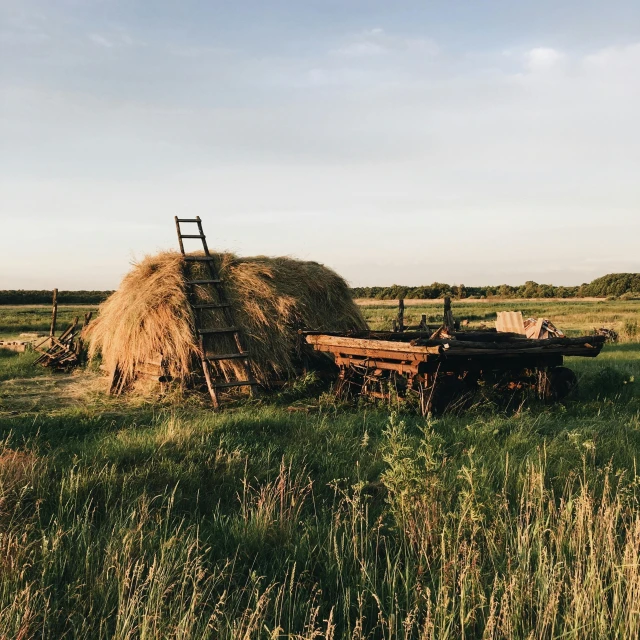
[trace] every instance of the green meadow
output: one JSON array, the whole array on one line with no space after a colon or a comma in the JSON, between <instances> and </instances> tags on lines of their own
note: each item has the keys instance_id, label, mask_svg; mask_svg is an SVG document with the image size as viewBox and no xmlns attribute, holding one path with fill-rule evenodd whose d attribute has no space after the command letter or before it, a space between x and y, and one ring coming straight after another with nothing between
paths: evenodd
<instances>
[{"instance_id":1,"label":"green meadow","mask_svg":"<svg viewBox=\"0 0 640 640\"><path fill-rule=\"evenodd\" d=\"M33 365L35 354L0 351L0 638L129 639L172 638L255 639L640 638L640 343L634 329L640 317L640 302L454 301L455 315L475 326L492 322L497 309L522 310L527 315L543 315L572 334L605 325L620 331L621 343L607 345L598 359L568 359L581 384L563 404L547 405L529 397L479 397L471 409L425 418L401 406L340 403L312 376L293 382L276 394L231 403L226 410L214 414L202 397L171 392L163 396L108 398L98 367L59 375ZM0 307L0 337L48 329L48 308ZM372 304L363 309L373 328L389 328L395 308ZM407 316L437 321L442 307L428 302L407 308ZM61 325L88 310L61 308Z\"/></svg>"}]
</instances>

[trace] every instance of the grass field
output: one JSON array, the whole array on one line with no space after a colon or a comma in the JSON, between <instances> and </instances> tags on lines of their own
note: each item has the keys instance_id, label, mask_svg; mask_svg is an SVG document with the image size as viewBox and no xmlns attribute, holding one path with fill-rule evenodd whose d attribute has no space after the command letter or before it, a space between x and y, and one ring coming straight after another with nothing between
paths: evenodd
<instances>
[{"instance_id":1,"label":"grass field","mask_svg":"<svg viewBox=\"0 0 640 640\"><path fill-rule=\"evenodd\" d=\"M467 319L472 327L481 325L494 326L497 311L522 311L524 317L546 317L570 336L605 326L616 330L625 339L634 340L640 338L640 300L623 301L619 300L578 300L572 299L556 300L453 300L454 315L461 320ZM362 299L359 303L370 326L378 330L390 330L394 319L397 315L397 302L369 300ZM406 300L405 305L405 325L418 325L422 314L426 314L428 323L437 323L442 321L442 301L430 301Z\"/></svg>"},{"instance_id":2,"label":"grass field","mask_svg":"<svg viewBox=\"0 0 640 640\"><path fill-rule=\"evenodd\" d=\"M10 339L17 338L21 332L43 332L48 334L51 322L51 307L47 305L0 305L0 339ZM59 332L73 322L74 318L78 317L81 323L86 312L97 313L97 306L85 305L60 305L57 318L57 328Z\"/></svg>"},{"instance_id":3,"label":"grass field","mask_svg":"<svg viewBox=\"0 0 640 640\"><path fill-rule=\"evenodd\" d=\"M599 359L568 362L580 378L580 389L562 405L480 402L470 411L428 419L384 407L339 405L311 379L298 382L275 396L238 404L216 415L198 398L115 399L104 396L104 381L93 371L60 376L30 366L35 356L0 351L0 638L240 638L640 638L640 476L640 345L630 331L621 344L607 346ZM629 303L539 303L524 312L551 318L559 327L577 330L615 323L620 330L638 320L640 305ZM0 307L0 325L15 333L47 325L48 309L29 316ZM487 322L497 306L464 302L472 323ZM366 307L365 314L377 324L388 320L384 307Z\"/></svg>"}]
</instances>

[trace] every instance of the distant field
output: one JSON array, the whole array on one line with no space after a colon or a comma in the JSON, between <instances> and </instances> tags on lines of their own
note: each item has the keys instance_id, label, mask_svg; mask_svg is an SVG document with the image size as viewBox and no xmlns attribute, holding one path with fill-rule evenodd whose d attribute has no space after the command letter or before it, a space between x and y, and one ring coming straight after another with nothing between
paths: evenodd
<instances>
[{"instance_id":1,"label":"distant field","mask_svg":"<svg viewBox=\"0 0 640 640\"><path fill-rule=\"evenodd\" d=\"M596 299L585 300L567 299L542 299L528 300L520 299L495 301L488 300L452 300L454 316L460 320L467 319L472 327L487 326L494 326L497 311L522 311L524 317L544 317L549 319L558 327L570 335L592 331L595 328L605 327L612 328L619 332L623 340L633 341L640 338L640 300L627 301ZM358 300L364 316L373 330L390 330L397 313L397 301ZM405 325L418 325L422 314L426 314L428 323L439 323L442 319L442 301L424 300L405 300Z\"/></svg>"},{"instance_id":2,"label":"distant field","mask_svg":"<svg viewBox=\"0 0 640 640\"><path fill-rule=\"evenodd\" d=\"M51 320L51 305L1 305L0 310L0 339L17 338L21 332L49 332ZM96 316L98 305L59 305L58 309L57 326L59 333L77 317L82 321L86 313L90 311Z\"/></svg>"},{"instance_id":3,"label":"distant field","mask_svg":"<svg viewBox=\"0 0 640 640\"><path fill-rule=\"evenodd\" d=\"M608 300L606 298L586 297L581 299L569 298L515 298L511 299L497 298L468 298L458 299L454 298L455 304L487 304L492 305L500 303L512 304L527 303L531 302L536 303L552 303L559 302L564 303L587 302L603 302ZM398 300L380 300L373 298L355 298L354 301L361 306L398 306ZM444 301L443 297L434 299L405 299L405 306L419 306L442 305Z\"/></svg>"},{"instance_id":4,"label":"distant field","mask_svg":"<svg viewBox=\"0 0 640 640\"><path fill-rule=\"evenodd\" d=\"M640 339L640 300L628 301L593 299L496 300L452 300L454 315L461 320L467 319L472 327L484 325L493 326L497 311L510 310L522 311L525 317L547 317L568 334L584 333L603 326L616 329L624 340ZM15 338L22 332L43 332L49 329L51 314L50 305L2 305L0 309L0 338ZM371 328L377 330L389 330L397 313L397 301L380 301L360 298L357 302ZM442 320L442 300L405 300L405 324L416 325L420 322L421 314L425 314L429 323L435 324ZM58 325L60 329L72 322L75 316L82 318L87 311L97 314L98 305L59 305Z\"/></svg>"}]
</instances>

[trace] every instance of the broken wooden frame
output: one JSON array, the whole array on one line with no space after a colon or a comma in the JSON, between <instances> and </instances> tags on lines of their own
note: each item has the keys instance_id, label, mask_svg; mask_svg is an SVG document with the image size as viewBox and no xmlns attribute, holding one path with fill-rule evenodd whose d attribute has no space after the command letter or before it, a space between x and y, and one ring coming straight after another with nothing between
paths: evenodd
<instances>
[{"instance_id":1,"label":"broken wooden frame","mask_svg":"<svg viewBox=\"0 0 640 640\"><path fill-rule=\"evenodd\" d=\"M565 356L596 357L600 352L605 340L604 336L586 336L578 338L558 338L535 340L514 334L486 330L482 331L450 331L434 339L426 332L360 332L348 334L336 334L313 332L301 332L307 345L332 357L339 371L337 389L338 393L347 392L376 397L388 397L390 385L401 397L414 392L419 396L421 410L424 415L433 410L447 398L474 386L481 377L487 375L510 374L513 385L532 386L542 390L542 395L558 398L568 390L572 373L562 367ZM552 386L557 380L562 380L562 388Z\"/></svg>"},{"instance_id":2,"label":"broken wooden frame","mask_svg":"<svg viewBox=\"0 0 640 640\"><path fill-rule=\"evenodd\" d=\"M55 336L58 306L57 299L58 289L53 289L52 315L49 336L33 347L41 355L34 363L61 371L68 371L84 361L85 349L80 333L89 323L92 317L92 312L86 312L83 324L79 327L79 317L75 318L71 325L59 336Z\"/></svg>"}]
</instances>

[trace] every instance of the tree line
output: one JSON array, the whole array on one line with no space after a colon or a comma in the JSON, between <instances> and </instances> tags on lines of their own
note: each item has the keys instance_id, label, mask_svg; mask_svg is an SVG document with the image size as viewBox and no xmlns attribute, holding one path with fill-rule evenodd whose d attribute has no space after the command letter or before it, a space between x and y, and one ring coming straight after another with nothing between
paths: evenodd
<instances>
[{"instance_id":1,"label":"tree line","mask_svg":"<svg viewBox=\"0 0 640 640\"><path fill-rule=\"evenodd\" d=\"M50 304L52 301L52 290L0 290L0 305L44 304ZM57 296L58 304L98 304L104 301L113 291L91 291L85 290L67 291L59 290Z\"/></svg>"},{"instance_id":2,"label":"tree line","mask_svg":"<svg viewBox=\"0 0 640 640\"><path fill-rule=\"evenodd\" d=\"M414 286L393 285L388 287L355 287L351 289L354 298L370 298L383 300L404 298L405 299L437 299L446 296L457 298L555 298L614 297L640 295L640 273L622 273L603 276L591 282L576 286L557 286L528 281L518 286L504 284L495 286L478 286L452 285L436 282L430 285Z\"/></svg>"},{"instance_id":3,"label":"tree line","mask_svg":"<svg viewBox=\"0 0 640 640\"><path fill-rule=\"evenodd\" d=\"M504 284L496 286L478 286L452 285L436 282L430 285L414 286L393 285L386 287L354 287L350 289L354 298L370 298L383 300L396 299L437 299L446 296L457 298L566 298L640 296L640 273L622 273L603 276L591 282L576 286L557 286L527 281L523 285L515 286ZM0 305L47 304L52 300L52 290L0 290ZM99 304L105 300L113 291L58 291L58 304Z\"/></svg>"}]
</instances>

